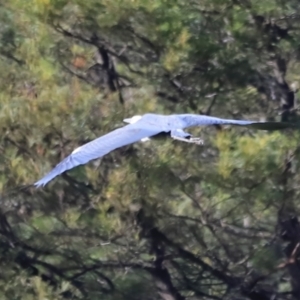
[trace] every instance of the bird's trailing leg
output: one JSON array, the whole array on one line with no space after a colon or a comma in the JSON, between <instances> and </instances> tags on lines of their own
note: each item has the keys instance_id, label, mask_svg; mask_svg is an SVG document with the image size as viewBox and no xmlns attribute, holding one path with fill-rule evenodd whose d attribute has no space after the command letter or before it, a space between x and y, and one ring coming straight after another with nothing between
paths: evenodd
<instances>
[{"instance_id":1,"label":"bird's trailing leg","mask_svg":"<svg viewBox=\"0 0 300 300\"><path fill-rule=\"evenodd\" d=\"M203 145L204 143L204 141L200 138L196 137L192 137L191 134L187 133L180 129L176 129L171 131L171 136L173 139L189 143L193 143L199 145Z\"/></svg>"},{"instance_id":2,"label":"bird's trailing leg","mask_svg":"<svg viewBox=\"0 0 300 300\"><path fill-rule=\"evenodd\" d=\"M196 137L184 138L176 136L171 137L176 140L182 141L184 142L191 143L199 145L203 145L204 143L203 139Z\"/></svg>"}]
</instances>

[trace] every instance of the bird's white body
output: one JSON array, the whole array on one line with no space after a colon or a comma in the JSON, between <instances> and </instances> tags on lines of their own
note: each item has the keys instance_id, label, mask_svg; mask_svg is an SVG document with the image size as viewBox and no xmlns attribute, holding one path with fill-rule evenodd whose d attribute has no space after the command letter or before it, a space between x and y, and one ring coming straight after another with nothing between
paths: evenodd
<instances>
[{"instance_id":1,"label":"bird's white body","mask_svg":"<svg viewBox=\"0 0 300 300\"><path fill-rule=\"evenodd\" d=\"M213 125L219 124L226 125L252 126L257 129L282 129L292 127L288 124L275 122L260 122L240 120L223 119L214 117L190 114L168 115L148 114L136 116L124 120L128 125L113 131L88 143L77 148L51 171L33 185L37 187L45 185L54 178L62 173L79 165L85 164L90 161L99 158L120 147L131 144L138 141L147 141L150 137L158 134L162 132L170 132L172 138L186 142L201 144L202 140L198 138L193 138L190 134L183 131L183 129L194 126Z\"/></svg>"}]
</instances>

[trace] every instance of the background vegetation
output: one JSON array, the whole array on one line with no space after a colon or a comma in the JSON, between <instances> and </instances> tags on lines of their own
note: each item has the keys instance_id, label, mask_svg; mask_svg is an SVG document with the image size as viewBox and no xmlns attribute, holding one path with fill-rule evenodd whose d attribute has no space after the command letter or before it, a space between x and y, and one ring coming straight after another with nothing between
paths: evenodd
<instances>
[{"instance_id":1,"label":"background vegetation","mask_svg":"<svg viewBox=\"0 0 300 300\"><path fill-rule=\"evenodd\" d=\"M122 118L147 112L165 113L200 113L223 117L263 120L297 120L297 99L300 59L300 5L298 0L88 0L12 0L0 2L0 185L2 192L0 208L0 299L32 299L179 300L190 299L267 300L300 299L300 223L299 133L288 130L284 132L260 132L230 127L196 128L190 131L206 140L202 147L163 138L122 148L99 160L71 171L56 179L44 189L18 188L36 181L76 147L123 125Z\"/></svg>"}]
</instances>

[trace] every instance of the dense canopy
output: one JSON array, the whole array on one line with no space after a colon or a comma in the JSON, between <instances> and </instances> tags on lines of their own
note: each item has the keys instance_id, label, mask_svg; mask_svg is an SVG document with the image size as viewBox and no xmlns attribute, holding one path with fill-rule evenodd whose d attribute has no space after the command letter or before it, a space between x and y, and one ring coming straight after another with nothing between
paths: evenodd
<instances>
[{"instance_id":1,"label":"dense canopy","mask_svg":"<svg viewBox=\"0 0 300 300\"><path fill-rule=\"evenodd\" d=\"M184 113L204 114L233 119L241 119L298 122L298 95L300 56L300 3L295 0L250 0L246 1L216 0L92 0L88 1L68 0L11 0L0 3L0 141L1 159L0 185L2 193L0 208L0 299L17 299L194 300L202 299L255 300L284 300L300 298L300 240L299 131L272 132L233 127L195 128L191 133L204 139L205 147L157 137L155 143L138 143L118 149L102 158L63 174L43 189L28 187L79 146L121 126L124 118L151 112L163 114Z\"/></svg>"}]
</instances>

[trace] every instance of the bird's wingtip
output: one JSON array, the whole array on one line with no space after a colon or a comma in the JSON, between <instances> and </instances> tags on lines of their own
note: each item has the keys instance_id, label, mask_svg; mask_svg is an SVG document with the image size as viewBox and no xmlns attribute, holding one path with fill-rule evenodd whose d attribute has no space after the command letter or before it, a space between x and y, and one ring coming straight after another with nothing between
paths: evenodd
<instances>
[{"instance_id":1,"label":"bird's wingtip","mask_svg":"<svg viewBox=\"0 0 300 300\"><path fill-rule=\"evenodd\" d=\"M40 183L38 182L37 182L33 184L34 187L38 189L39 188L44 186Z\"/></svg>"},{"instance_id":2,"label":"bird's wingtip","mask_svg":"<svg viewBox=\"0 0 300 300\"><path fill-rule=\"evenodd\" d=\"M42 179L38 181L33 184L33 187L34 185L36 189L37 188L43 187L47 184L47 180L46 182Z\"/></svg>"}]
</instances>

